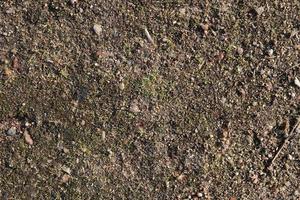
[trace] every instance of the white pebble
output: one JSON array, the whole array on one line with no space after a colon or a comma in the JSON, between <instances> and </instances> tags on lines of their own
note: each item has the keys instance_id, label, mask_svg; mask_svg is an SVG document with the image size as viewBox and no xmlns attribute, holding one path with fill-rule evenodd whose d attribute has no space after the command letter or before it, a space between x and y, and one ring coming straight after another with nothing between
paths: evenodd
<instances>
[{"instance_id":1,"label":"white pebble","mask_svg":"<svg viewBox=\"0 0 300 200\"><path fill-rule=\"evenodd\" d=\"M70 168L66 166L62 166L62 168L61 168L63 172L68 173L66 174L71 174L71 169Z\"/></svg>"},{"instance_id":2,"label":"white pebble","mask_svg":"<svg viewBox=\"0 0 300 200\"><path fill-rule=\"evenodd\" d=\"M139 107L138 107L137 103L132 103L130 107L130 111L134 113L139 113L140 111Z\"/></svg>"},{"instance_id":3,"label":"white pebble","mask_svg":"<svg viewBox=\"0 0 300 200\"><path fill-rule=\"evenodd\" d=\"M106 136L106 132L104 131L102 131L102 140L105 141Z\"/></svg>"},{"instance_id":4,"label":"white pebble","mask_svg":"<svg viewBox=\"0 0 300 200\"><path fill-rule=\"evenodd\" d=\"M124 90L125 89L125 85L122 81L119 86L120 90Z\"/></svg>"},{"instance_id":5,"label":"white pebble","mask_svg":"<svg viewBox=\"0 0 300 200\"><path fill-rule=\"evenodd\" d=\"M102 31L102 26L98 24L94 24L93 28L94 32L98 35L100 35Z\"/></svg>"},{"instance_id":6,"label":"white pebble","mask_svg":"<svg viewBox=\"0 0 300 200\"><path fill-rule=\"evenodd\" d=\"M243 48L239 47L237 49L238 54L241 55L242 55L244 51Z\"/></svg>"},{"instance_id":7,"label":"white pebble","mask_svg":"<svg viewBox=\"0 0 300 200\"><path fill-rule=\"evenodd\" d=\"M17 131L16 127L12 127L7 131L7 135L11 136L15 136Z\"/></svg>"},{"instance_id":8,"label":"white pebble","mask_svg":"<svg viewBox=\"0 0 300 200\"><path fill-rule=\"evenodd\" d=\"M265 10L263 6L259 7L254 10L257 12L257 15L261 15L264 11Z\"/></svg>"},{"instance_id":9,"label":"white pebble","mask_svg":"<svg viewBox=\"0 0 300 200\"><path fill-rule=\"evenodd\" d=\"M273 49L269 49L268 51L268 55L271 56L273 55L274 51Z\"/></svg>"},{"instance_id":10,"label":"white pebble","mask_svg":"<svg viewBox=\"0 0 300 200\"><path fill-rule=\"evenodd\" d=\"M294 81L295 85L299 87L300 87L300 82L298 78L296 77Z\"/></svg>"},{"instance_id":11,"label":"white pebble","mask_svg":"<svg viewBox=\"0 0 300 200\"><path fill-rule=\"evenodd\" d=\"M77 4L77 0L70 0L70 2L73 6L76 2Z\"/></svg>"},{"instance_id":12,"label":"white pebble","mask_svg":"<svg viewBox=\"0 0 300 200\"><path fill-rule=\"evenodd\" d=\"M294 160L293 156L290 154L288 154L288 159L290 160Z\"/></svg>"},{"instance_id":13,"label":"white pebble","mask_svg":"<svg viewBox=\"0 0 300 200\"><path fill-rule=\"evenodd\" d=\"M203 197L203 194L199 192L200 193L197 193L198 198L199 197Z\"/></svg>"}]
</instances>

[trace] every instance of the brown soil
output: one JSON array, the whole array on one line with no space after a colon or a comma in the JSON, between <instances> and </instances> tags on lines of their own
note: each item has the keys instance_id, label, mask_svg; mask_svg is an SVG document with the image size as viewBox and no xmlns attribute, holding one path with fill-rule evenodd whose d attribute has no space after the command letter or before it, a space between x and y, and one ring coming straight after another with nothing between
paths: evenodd
<instances>
[{"instance_id":1,"label":"brown soil","mask_svg":"<svg viewBox=\"0 0 300 200\"><path fill-rule=\"evenodd\" d=\"M296 84L300 76L300 0L269 1L221 0L160 0L79 0L73 4L66 0L0 0L0 194L3 199L231 199L300 199L300 179L300 128L293 131L300 113L300 87ZM283 143L280 153L273 159Z\"/></svg>"}]
</instances>

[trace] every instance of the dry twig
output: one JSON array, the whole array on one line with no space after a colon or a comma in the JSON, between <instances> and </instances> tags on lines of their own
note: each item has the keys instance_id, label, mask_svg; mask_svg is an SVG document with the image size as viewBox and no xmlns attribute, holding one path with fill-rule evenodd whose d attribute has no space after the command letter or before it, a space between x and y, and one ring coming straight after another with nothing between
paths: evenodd
<instances>
[{"instance_id":1,"label":"dry twig","mask_svg":"<svg viewBox=\"0 0 300 200\"><path fill-rule=\"evenodd\" d=\"M154 45L155 45L155 43L149 32L147 28L146 27L144 28L145 34L146 36L149 41Z\"/></svg>"},{"instance_id":2,"label":"dry twig","mask_svg":"<svg viewBox=\"0 0 300 200\"><path fill-rule=\"evenodd\" d=\"M296 130L298 127L300 123L300 118L298 118L296 123L293 128L290 132L288 136L287 137L286 136L284 140L275 154L269 163L267 167L269 170L272 166L272 165L280 154L284 147L298 132Z\"/></svg>"}]
</instances>

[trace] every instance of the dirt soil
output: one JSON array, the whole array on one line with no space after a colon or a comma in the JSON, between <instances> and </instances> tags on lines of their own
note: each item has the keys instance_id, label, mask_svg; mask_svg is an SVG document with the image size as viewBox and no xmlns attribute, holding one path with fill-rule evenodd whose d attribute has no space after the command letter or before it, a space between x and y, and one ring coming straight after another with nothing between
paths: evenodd
<instances>
[{"instance_id":1,"label":"dirt soil","mask_svg":"<svg viewBox=\"0 0 300 200\"><path fill-rule=\"evenodd\" d=\"M297 121L300 114L300 0L294 0L156 0L4 0L0 4L0 199L181 199L300 199L300 128Z\"/></svg>"}]
</instances>

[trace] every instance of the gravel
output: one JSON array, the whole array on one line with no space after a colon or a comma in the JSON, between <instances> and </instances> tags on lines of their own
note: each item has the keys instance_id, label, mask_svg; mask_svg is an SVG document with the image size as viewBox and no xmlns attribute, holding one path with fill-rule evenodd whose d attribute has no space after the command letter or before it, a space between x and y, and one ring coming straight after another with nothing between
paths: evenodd
<instances>
[{"instance_id":1,"label":"gravel","mask_svg":"<svg viewBox=\"0 0 300 200\"><path fill-rule=\"evenodd\" d=\"M102 31L102 26L98 24L94 24L93 29L94 31L98 36L101 35Z\"/></svg>"},{"instance_id":2,"label":"gravel","mask_svg":"<svg viewBox=\"0 0 300 200\"><path fill-rule=\"evenodd\" d=\"M34 145L32 144L34 143L32 137L31 139L31 135L28 133L27 129L24 133L24 138L26 143L30 145Z\"/></svg>"},{"instance_id":3,"label":"gravel","mask_svg":"<svg viewBox=\"0 0 300 200\"><path fill-rule=\"evenodd\" d=\"M15 136L17 132L17 131L16 127L12 127L7 131L7 135L10 136Z\"/></svg>"},{"instance_id":4,"label":"gravel","mask_svg":"<svg viewBox=\"0 0 300 200\"><path fill-rule=\"evenodd\" d=\"M294 81L295 85L299 87L300 87L300 82L298 78L296 77Z\"/></svg>"}]
</instances>

